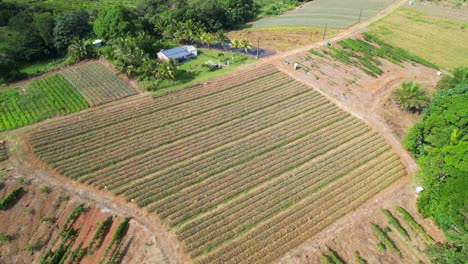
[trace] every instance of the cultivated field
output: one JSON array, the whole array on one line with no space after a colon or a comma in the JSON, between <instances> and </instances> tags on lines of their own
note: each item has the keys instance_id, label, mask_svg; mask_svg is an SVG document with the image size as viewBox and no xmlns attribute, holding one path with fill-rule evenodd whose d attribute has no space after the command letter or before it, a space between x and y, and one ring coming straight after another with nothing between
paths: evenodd
<instances>
[{"instance_id":1,"label":"cultivated field","mask_svg":"<svg viewBox=\"0 0 468 264\"><path fill-rule=\"evenodd\" d=\"M468 1L461 7L455 7L449 3L441 4L437 2L417 2L419 3L405 7L408 9L426 14L426 15L436 17L455 20L463 21L468 23L468 14L467 16L468 8Z\"/></svg>"},{"instance_id":2,"label":"cultivated field","mask_svg":"<svg viewBox=\"0 0 468 264\"><path fill-rule=\"evenodd\" d=\"M254 28L261 27L288 26L306 26L325 27L326 24L331 28L346 28L359 21L360 13L362 21L373 16L390 5L396 2L398 0L315 0L295 10L279 16L272 16L263 18L251 24Z\"/></svg>"},{"instance_id":3,"label":"cultivated field","mask_svg":"<svg viewBox=\"0 0 468 264\"><path fill-rule=\"evenodd\" d=\"M123 261L129 263L144 263L143 260L158 263L153 257L141 250L144 242L153 243L147 230L138 225L136 221L131 221L123 216L98 208L94 202L86 203L79 197L65 193L55 186L38 183L36 176L30 177L21 173L10 163L2 163L0 170L0 263L119 263ZM136 255L127 254L127 249ZM147 246L146 251L151 247Z\"/></svg>"},{"instance_id":4,"label":"cultivated field","mask_svg":"<svg viewBox=\"0 0 468 264\"><path fill-rule=\"evenodd\" d=\"M8 159L8 152L6 144L6 142L5 142L1 140L0 139L1 144L0 142L0 162Z\"/></svg>"},{"instance_id":5,"label":"cultivated field","mask_svg":"<svg viewBox=\"0 0 468 264\"><path fill-rule=\"evenodd\" d=\"M278 52L290 51L322 40L324 28L316 27L264 27L260 28L252 28L230 31L228 35L230 39L241 39L248 38L253 45L256 46L259 39L260 48L261 48ZM340 30L330 28L327 31L327 36L332 36L337 34Z\"/></svg>"},{"instance_id":6,"label":"cultivated field","mask_svg":"<svg viewBox=\"0 0 468 264\"><path fill-rule=\"evenodd\" d=\"M398 157L378 134L360 120L341 110L313 89L295 81L268 65L250 71L154 99L150 99L83 116L36 130L30 136L30 141L36 154L61 173L71 178L117 194L157 214L173 227L177 236L184 244L183 250L191 256L196 263L269 263L319 232L366 201L403 175L405 171Z\"/></svg>"},{"instance_id":7,"label":"cultivated field","mask_svg":"<svg viewBox=\"0 0 468 264\"><path fill-rule=\"evenodd\" d=\"M284 59L292 63L298 63L302 69L294 72L291 65L286 65L281 61L280 67L286 68L298 77L350 106L364 116L376 114L380 117L371 117L385 120L388 126L392 129L396 136L402 140L406 133L406 129L412 126L419 120L420 116L402 111L391 97L391 91L399 87L403 81L416 81L422 84L424 89L430 94L434 91L435 86L440 77L436 75L437 66L400 48L390 45L372 34L364 33L361 37L342 39L331 46L312 50L285 57Z\"/></svg>"},{"instance_id":8,"label":"cultivated field","mask_svg":"<svg viewBox=\"0 0 468 264\"><path fill-rule=\"evenodd\" d=\"M438 65L445 70L449 70L455 67L468 65L468 57L460 54L468 54L468 30L468 23L464 22L433 17L411 10L401 8L396 10L384 18L373 24L369 27L370 32L376 35L388 43L395 45Z\"/></svg>"},{"instance_id":9,"label":"cultivated field","mask_svg":"<svg viewBox=\"0 0 468 264\"><path fill-rule=\"evenodd\" d=\"M78 111L88 107L86 100L80 94L61 74L55 74L33 82L29 84L25 91L18 88L11 88L0 91L0 132L24 126L53 116L66 114Z\"/></svg>"},{"instance_id":10,"label":"cultivated field","mask_svg":"<svg viewBox=\"0 0 468 264\"><path fill-rule=\"evenodd\" d=\"M63 74L68 81L84 96L91 106L95 106L137 94L136 91L131 88L124 83L116 76L99 63L95 62L84 64L79 66L70 68L63 72Z\"/></svg>"}]
</instances>

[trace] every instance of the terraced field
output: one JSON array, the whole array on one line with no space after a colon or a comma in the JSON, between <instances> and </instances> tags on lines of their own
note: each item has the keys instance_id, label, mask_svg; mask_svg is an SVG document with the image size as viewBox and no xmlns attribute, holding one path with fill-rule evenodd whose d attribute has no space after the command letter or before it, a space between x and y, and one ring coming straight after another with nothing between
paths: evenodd
<instances>
[{"instance_id":1,"label":"terraced field","mask_svg":"<svg viewBox=\"0 0 468 264\"><path fill-rule=\"evenodd\" d=\"M129 87L103 66L96 62L92 62L71 68L63 72L63 74L68 81L84 96L91 106L96 106L136 94L136 91Z\"/></svg>"},{"instance_id":2,"label":"terraced field","mask_svg":"<svg viewBox=\"0 0 468 264\"><path fill-rule=\"evenodd\" d=\"M157 214L174 228L175 232L184 245L184 251L190 255L196 263L269 263L322 230L369 199L406 173L399 159L381 137L363 122L342 110L311 88L293 80L270 65L185 90L154 99L148 99L96 113L91 113L34 131L29 138L36 154L61 173L75 180L115 193Z\"/></svg>"}]
</instances>

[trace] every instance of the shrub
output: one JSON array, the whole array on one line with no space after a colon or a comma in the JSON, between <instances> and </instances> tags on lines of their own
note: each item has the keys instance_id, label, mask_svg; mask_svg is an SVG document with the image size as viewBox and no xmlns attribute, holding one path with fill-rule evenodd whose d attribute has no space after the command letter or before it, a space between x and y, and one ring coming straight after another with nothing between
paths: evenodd
<instances>
[{"instance_id":1,"label":"shrub","mask_svg":"<svg viewBox=\"0 0 468 264\"><path fill-rule=\"evenodd\" d=\"M387 210L382 208L382 211L385 215L386 216L389 223L404 237L408 240L412 240L411 239L409 235L406 230L402 227L399 221L392 215L390 211Z\"/></svg>"},{"instance_id":2,"label":"shrub","mask_svg":"<svg viewBox=\"0 0 468 264\"><path fill-rule=\"evenodd\" d=\"M404 208L400 207L398 207L397 210L410 225L419 233L426 239L432 242L434 241L426 232L420 224L416 222L409 212L407 212Z\"/></svg>"},{"instance_id":3,"label":"shrub","mask_svg":"<svg viewBox=\"0 0 468 264\"><path fill-rule=\"evenodd\" d=\"M401 253L394 243L390 239L378 226L372 223L370 223L371 227L373 230L377 235L386 248L389 248L393 250L397 255L401 257L402 256Z\"/></svg>"},{"instance_id":4,"label":"shrub","mask_svg":"<svg viewBox=\"0 0 468 264\"><path fill-rule=\"evenodd\" d=\"M15 201L19 196L23 190L22 187L19 187L8 194L4 199L0 201L0 210L5 210L15 202Z\"/></svg>"}]
</instances>

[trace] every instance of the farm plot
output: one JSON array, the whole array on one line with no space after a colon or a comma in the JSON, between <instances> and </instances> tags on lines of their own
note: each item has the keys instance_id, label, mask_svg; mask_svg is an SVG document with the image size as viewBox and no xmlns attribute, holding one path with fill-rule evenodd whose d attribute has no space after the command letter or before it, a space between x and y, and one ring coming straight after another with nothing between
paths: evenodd
<instances>
[{"instance_id":1,"label":"farm plot","mask_svg":"<svg viewBox=\"0 0 468 264\"><path fill-rule=\"evenodd\" d=\"M80 66L71 68L63 72L63 74L67 79L86 99L91 106L96 106L136 94L136 91L129 87L120 80L103 66L96 62L91 62Z\"/></svg>"},{"instance_id":2,"label":"farm plot","mask_svg":"<svg viewBox=\"0 0 468 264\"><path fill-rule=\"evenodd\" d=\"M4 141L0 140L0 162L8 159L9 158L6 144Z\"/></svg>"},{"instance_id":3,"label":"farm plot","mask_svg":"<svg viewBox=\"0 0 468 264\"><path fill-rule=\"evenodd\" d=\"M31 83L25 91L18 88L11 88L0 91L0 131L18 128L53 116L66 114L82 110L88 107L86 100L80 94L61 74L55 74Z\"/></svg>"},{"instance_id":4,"label":"farm plot","mask_svg":"<svg viewBox=\"0 0 468 264\"><path fill-rule=\"evenodd\" d=\"M403 8L396 10L384 18L370 25L369 32L375 35L388 43L404 49L420 57L437 65L446 70L450 70L456 67L468 65L468 46L465 44L468 43L468 23L456 20L439 18ZM442 8L437 11L443 14L444 10ZM466 11L465 7L464 17L467 18Z\"/></svg>"},{"instance_id":5,"label":"farm plot","mask_svg":"<svg viewBox=\"0 0 468 264\"><path fill-rule=\"evenodd\" d=\"M315 0L310 3L302 7L295 10L279 16L269 16L252 23L252 27L256 28L282 26L308 26L325 27L325 25L331 28L346 28L358 22L361 15L361 20L364 20L373 16L390 5L396 2L398 0Z\"/></svg>"},{"instance_id":6,"label":"farm plot","mask_svg":"<svg viewBox=\"0 0 468 264\"><path fill-rule=\"evenodd\" d=\"M177 236L184 244L184 250L198 263L269 263L306 240L361 204L403 175L405 171L398 158L378 134L361 121L340 109L314 90L277 71L273 66L267 65L260 68L166 96L118 107L95 116L89 114L79 120L70 120L34 131L30 138L35 153L62 174L101 189L106 189L156 213L175 229Z\"/></svg>"}]
</instances>

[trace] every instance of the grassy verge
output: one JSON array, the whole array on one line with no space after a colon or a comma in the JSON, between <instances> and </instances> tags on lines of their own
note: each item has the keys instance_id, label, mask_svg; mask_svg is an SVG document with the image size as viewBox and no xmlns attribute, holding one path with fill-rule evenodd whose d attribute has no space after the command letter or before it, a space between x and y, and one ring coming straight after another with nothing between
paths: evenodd
<instances>
[{"instance_id":1,"label":"grassy verge","mask_svg":"<svg viewBox=\"0 0 468 264\"><path fill-rule=\"evenodd\" d=\"M239 54L237 54L226 52L222 52L214 50L198 49L199 56L195 59L184 63L178 66L179 72L179 76L174 80L163 81L159 86L160 88L153 93L154 96L159 96L192 86L198 83L204 82L216 77L227 74L228 73L242 65L254 62L255 59ZM206 62L210 61L217 63L221 60L221 62L228 60L230 65L213 71L207 69L202 66ZM221 54L225 55L220 57L217 55Z\"/></svg>"}]
</instances>

